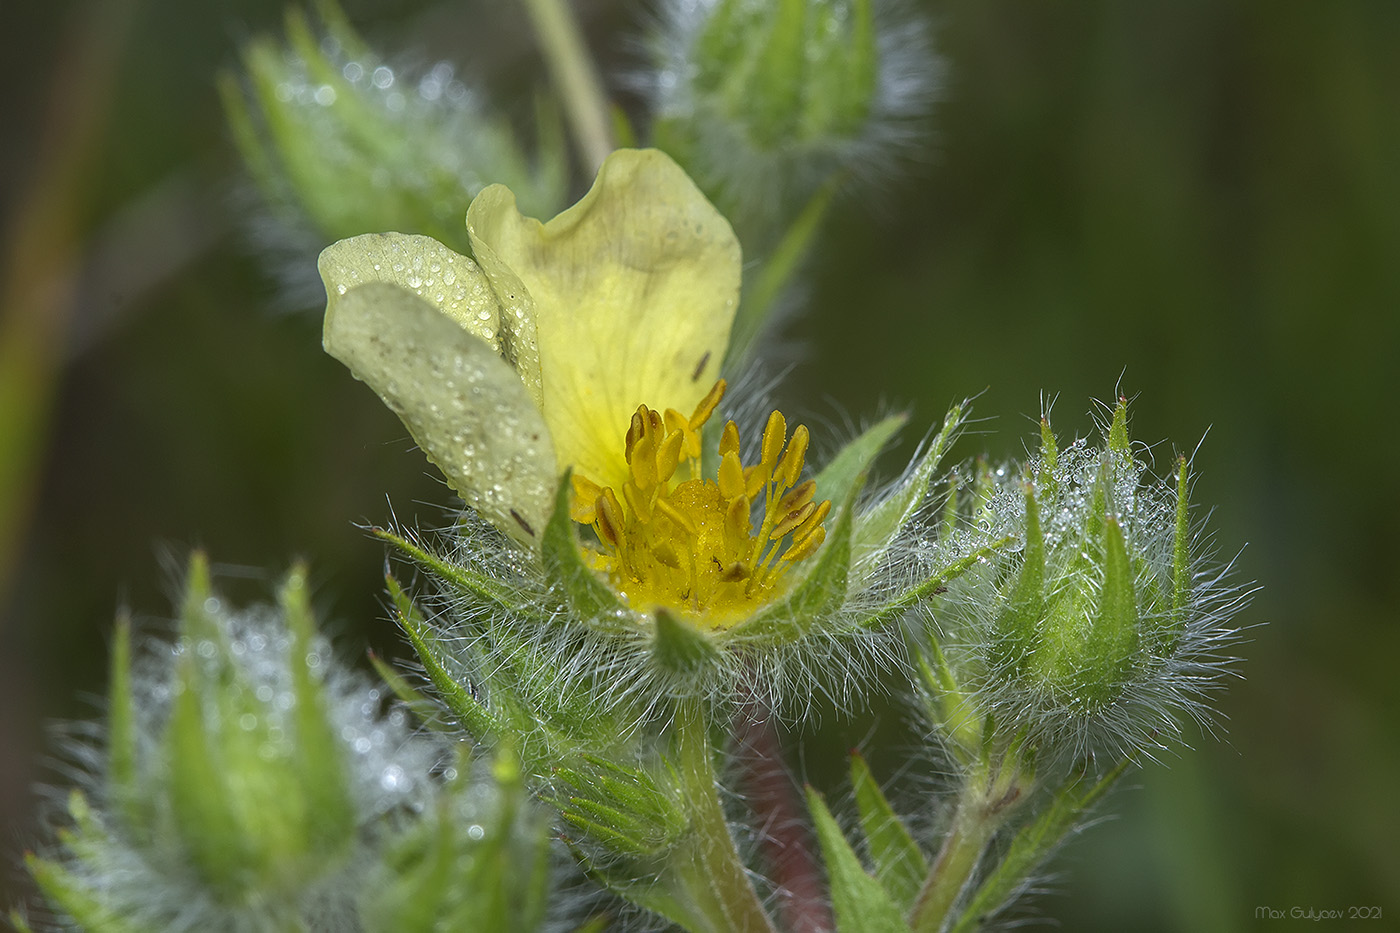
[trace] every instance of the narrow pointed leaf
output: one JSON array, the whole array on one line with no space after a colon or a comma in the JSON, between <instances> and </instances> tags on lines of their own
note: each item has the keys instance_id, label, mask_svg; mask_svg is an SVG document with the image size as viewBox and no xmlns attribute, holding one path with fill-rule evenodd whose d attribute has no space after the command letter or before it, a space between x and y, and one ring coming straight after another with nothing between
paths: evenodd
<instances>
[{"instance_id":1,"label":"narrow pointed leaf","mask_svg":"<svg viewBox=\"0 0 1400 933\"><path fill-rule=\"evenodd\" d=\"M927 861L880 789L863 758L857 752L851 755L851 778L856 800L870 855L876 869L875 876L898 907L906 912L912 907L928 869Z\"/></svg>"},{"instance_id":2,"label":"narrow pointed leaf","mask_svg":"<svg viewBox=\"0 0 1400 933\"><path fill-rule=\"evenodd\" d=\"M125 919L104 903L96 893L60 864L29 854L25 860L27 869L47 898L75 921L81 929L95 933L141 933L141 928Z\"/></svg>"},{"instance_id":3,"label":"narrow pointed leaf","mask_svg":"<svg viewBox=\"0 0 1400 933\"><path fill-rule=\"evenodd\" d=\"M441 558L409 539L383 528L372 527L369 532L375 537L391 545L426 571L464 596L470 595L516 611L524 611L525 607L514 596L513 591L488 577Z\"/></svg>"},{"instance_id":4,"label":"narrow pointed leaf","mask_svg":"<svg viewBox=\"0 0 1400 933\"><path fill-rule=\"evenodd\" d=\"M903 917L903 911L879 882L868 874L818 794L809 787L807 792L809 807L827 868L833 906L839 933L908 933L909 928Z\"/></svg>"},{"instance_id":5,"label":"narrow pointed leaf","mask_svg":"<svg viewBox=\"0 0 1400 933\"><path fill-rule=\"evenodd\" d=\"M419 657L430 680L444 703L474 737L483 740L496 734L499 728L494 716L473 697L469 689L453 677L426 622L399 585L391 576L386 581L396 608L400 623Z\"/></svg>"},{"instance_id":6,"label":"narrow pointed leaf","mask_svg":"<svg viewBox=\"0 0 1400 933\"><path fill-rule=\"evenodd\" d=\"M908 420L907 415L899 414L884 418L842 448L816 475L816 487L820 498L829 499L837 506L848 502L850 493L867 473L875 460L889 442Z\"/></svg>"}]
</instances>

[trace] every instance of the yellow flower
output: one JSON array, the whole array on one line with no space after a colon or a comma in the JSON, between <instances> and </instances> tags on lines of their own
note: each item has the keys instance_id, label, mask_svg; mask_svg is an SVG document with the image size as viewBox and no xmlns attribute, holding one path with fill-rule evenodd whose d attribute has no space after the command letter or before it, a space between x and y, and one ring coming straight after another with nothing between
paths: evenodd
<instances>
[{"instance_id":1,"label":"yellow flower","mask_svg":"<svg viewBox=\"0 0 1400 933\"><path fill-rule=\"evenodd\" d=\"M741 273L740 247L729 225L674 162L658 150L622 150L606 160L593 187L580 202L545 224L519 214L511 191L499 185L485 189L470 205L467 223L474 261L422 236L375 234L340 241L321 254L320 267L329 297L325 323L325 348L379 393L471 507L515 539L537 548L554 508L556 486L566 472L573 473L573 517L598 533L589 561L636 610L667 606L717 625L745 615L772 594L785 566L820 546L829 503L816 503L813 482L800 482L808 434L799 426L789 442L782 416L775 412L763 437L761 458L746 469L740 464L737 429L729 422L721 436L717 476L700 477L701 432L726 390L718 375L738 301ZM764 514L755 533L750 513L761 498Z\"/></svg>"}]
</instances>

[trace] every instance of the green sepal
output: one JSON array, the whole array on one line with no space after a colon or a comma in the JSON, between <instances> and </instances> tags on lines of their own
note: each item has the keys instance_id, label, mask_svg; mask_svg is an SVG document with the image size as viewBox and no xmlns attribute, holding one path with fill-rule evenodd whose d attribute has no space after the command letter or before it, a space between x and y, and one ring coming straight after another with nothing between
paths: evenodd
<instances>
[{"instance_id":1,"label":"green sepal","mask_svg":"<svg viewBox=\"0 0 1400 933\"><path fill-rule=\"evenodd\" d=\"M913 516L927 494L933 473L941 461L963 420L963 405L955 405L946 416L942 428L930 443L924 455L913 471L899 487L858 518L853 538L852 549L858 563L867 566L874 564L883 554L895 536Z\"/></svg>"},{"instance_id":2,"label":"green sepal","mask_svg":"<svg viewBox=\"0 0 1400 933\"><path fill-rule=\"evenodd\" d=\"M406 678L371 650L366 654L371 665L392 692L413 714L424 727L437 731L452 733L456 731L454 727L443 721L442 710L438 703L409 684Z\"/></svg>"},{"instance_id":3,"label":"green sepal","mask_svg":"<svg viewBox=\"0 0 1400 933\"><path fill-rule=\"evenodd\" d=\"M1125 757L1107 774L1088 788L1081 788L1082 780L1075 781L1057 791L1048 807L1013 836L1003 856L964 904L960 914L950 929L950 933L969 933L981 929L986 920L998 911L1005 902L1020 891L1026 879L1061 841L1085 813L1122 775L1131 763L1131 759Z\"/></svg>"},{"instance_id":4,"label":"green sepal","mask_svg":"<svg viewBox=\"0 0 1400 933\"><path fill-rule=\"evenodd\" d=\"M820 843L826 865L837 928L840 933L908 933L909 929L900 907L882 885L868 874L819 795L809 786L806 792L815 832Z\"/></svg>"},{"instance_id":5,"label":"green sepal","mask_svg":"<svg viewBox=\"0 0 1400 933\"><path fill-rule=\"evenodd\" d=\"M815 557L813 566L784 599L731 628L728 635L745 638L793 640L805 634L814 622L840 606L846 599L851 560L851 540L854 521L853 506L860 492L858 481L849 491L845 502L838 515L834 528Z\"/></svg>"},{"instance_id":6,"label":"green sepal","mask_svg":"<svg viewBox=\"0 0 1400 933\"><path fill-rule=\"evenodd\" d=\"M577 616L587 620L594 620L617 615L626 611L615 593L584 561L570 513L571 487L571 470L565 470L556 491L554 508L541 541L541 554L547 577L561 585L565 597Z\"/></svg>"},{"instance_id":7,"label":"green sepal","mask_svg":"<svg viewBox=\"0 0 1400 933\"><path fill-rule=\"evenodd\" d=\"M557 783L567 786L572 792L557 794L555 801L565 819L616 852L641 857L652 857L670 848L687 831L689 820L679 803L678 775L670 762L663 758L658 764L665 773L661 780L650 769L625 766L600 755L585 753L569 764L556 767L552 773Z\"/></svg>"},{"instance_id":8,"label":"green sepal","mask_svg":"<svg viewBox=\"0 0 1400 933\"><path fill-rule=\"evenodd\" d=\"M511 588L502 585L489 577L443 559L408 539L381 527L372 527L368 530L375 537L391 545L427 572L463 596L474 597L517 612L528 612L528 606L519 599Z\"/></svg>"},{"instance_id":9,"label":"green sepal","mask_svg":"<svg viewBox=\"0 0 1400 933\"><path fill-rule=\"evenodd\" d=\"M355 828L356 816L344 760L344 750L326 714L320 681L314 678L308 660L312 653L315 625L308 594L305 568L297 565L288 576L279 594L279 599L292 640L289 665L295 702L293 717L295 725L295 759L304 798L304 835L299 843L322 859L334 859L350 844Z\"/></svg>"},{"instance_id":10,"label":"green sepal","mask_svg":"<svg viewBox=\"0 0 1400 933\"><path fill-rule=\"evenodd\" d=\"M391 575L386 575L386 584L395 607L399 622L420 660L439 697L466 730L479 740L491 738L499 733L499 723L489 710L473 697L470 690L451 675L448 656L438 644L428 624L399 584Z\"/></svg>"},{"instance_id":11,"label":"green sepal","mask_svg":"<svg viewBox=\"0 0 1400 933\"><path fill-rule=\"evenodd\" d=\"M1040 467L1036 480L1046 497L1047 501L1053 501L1057 491L1057 482L1055 472L1058 466L1058 445L1047 415L1043 415L1040 421L1041 449L1040 454Z\"/></svg>"},{"instance_id":12,"label":"green sepal","mask_svg":"<svg viewBox=\"0 0 1400 933\"><path fill-rule=\"evenodd\" d=\"M1138 644L1139 616L1133 562L1129 555L1122 526L1115 517L1108 517L1104 530L1104 575L1099 600L1099 614L1094 624L1088 653L1091 674L1097 674L1096 681L1091 687L1101 701L1106 702L1116 696L1131 667Z\"/></svg>"},{"instance_id":13,"label":"green sepal","mask_svg":"<svg viewBox=\"0 0 1400 933\"><path fill-rule=\"evenodd\" d=\"M927 632L927 650L911 649L926 692L931 714L951 741L951 750L962 764L970 764L983 746L984 722L982 715L968 694L961 689L934 633Z\"/></svg>"},{"instance_id":14,"label":"green sepal","mask_svg":"<svg viewBox=\"0 0 1400 933\"><path fill-rule=\"evenodd\" d=\"M213 593L211 572L207 555L201 551L196 551L191 554L186 573L185 588L180 610L180 635L192 642L206 640L222 648L223 640L217 621L210 608L215 597Z\"/></svg>"},{"instance_id":15,"label":"green sepal","mask_svg":"<svg viewBox=\"0 0 1400 933\"><path fill-rule=\"evenodd\" d=\"M107 748L108 752L107 775L108 791L116 810L126 829L138 839L144 840L149 834L149 794L143 793L139 781L137 760L136 709L131 676L132 652L130 616L123 612L116 622L109 672Z\"/></svg>"},{"instance_id":16,"label":"green sepal","mask_svg":"<svg viewBox=\"0 0 1400 933\"><path fill-rule=\"evenodd\" d=\"M246 880L245 874L255 857L242 830L225 782L229 767L218 745L218 736L207 732L204 710L205 691L220 689L204 680L191 651L177 662L177 683L166 734L171 807L195 870L215 888L226 889ZM229 727L237 722L237 717L225 721Z\"/></svg>"},{"instance_id":17,"label":"green sepal","mask_svg":"<svg viewBox=\"0 0 1400 933\"><path fill-rule=\"evenodd\" d=\"M47 899L70 917L87 933L144 933L141 928L129 922L103 902L98 893L62 865L28 853L25 857L26 868ZM27 929L16 922L17 928Z\"/></svg>"},{"instance_id":18,"label":"green sepal","mask_svg":"<svg viewBox=\"0 0 1400 933\"><path fill-rule=\"evenodd\" d=\"M1036 647L1042 622L1046 617L1045 593L1046 551L1035 487L1027 481L1024 485L1025 527L1020 569L1006 596L1003 609L994 626L996 637L994 654L1000 664L1020 666Z\"/></svg>"},{"instance_id":19,"label":"green sepal","mask_svg":"<svg viewBox=\"0 0 1400 933\"><path fill-rule=\"evenodd\" d=\"M863 628L872 628L891 621L925 600L940 594L950 582L983 562L1010 544L1013 538L1004 537L979 548L961 558L946 565L865 616L861 623Z\"/></svg>"},{"instance_id":20,"label":"green sepal","mask_svg":"<svg viewBox=\"0 0 1400 933\"><path fill-rule=\"evenodd\" d=\"M671 886L650 878L640 881L610 866L601 865L579 846L575 841L565 836L562 840L569 849L582 871L591 879L631 903L656 914L687 930L696 929L694 922L697 912L674 893Z\"/></svg>"},{"instance_id":21,"label":"green sepal","mask_svg":"<svg viewBox=\"0 0 1400 933\"><path fill-rule=\"evenodd\" d=\"M1180 456L1177 462L1178 469L1176 493L1172 567L1172 596L1169 637L1166 649L1169 653L1174 650L1184 627L1191 593L1192 578L1190 560L1189 472L1186 457Z\"/></svg>"},{"instance_id":22,"label":"green sepal","mask_svg":"<svg viewBox=\"0 0 1400 933\"><path fill-rule=\"evenodd\" d=\"M687 677L695 676L714 666L721 657L713 636L680 619L664 608L658 608L654 615L654 634L652 640L652 656L657 666L671 674Z\"/></svg>"},{"instance_id":23,"label":"green sepal","mask_svg":"<svg viewBox=\"0 0 1400 933\"><path fill-rule=\"evenodd\" d=\"M852 752L850 765L851 779L868 850L875 867L875 877L898 907L905 912L912 908L928 869L927 860L875 781L864 759L859 753Z\"/></svg>"},{"instance_id":24,"label":"green sepal","mask_svg":"<svg viewBox=\"0 0 1400 933\"><path fill-rule=\"evenodd\" d=\"M843 506L850 501L850 493L862 480L875 460L894 436L908 422L908 416L902 413L885 417L844 446L815 476L817 494L822 498L831 500L833 504Z\"/></svg>"},{"instance_id":25,"label":"green sepal","mask_svg":"<svg viewBox=\"0 0 1400 933\"><path fill-rule=\"evenodd\" d=\"M1109 450L1124 456L1129 456L1131 452L1130 440L1128 431L1127 398L1119 397L1108 433L1107 441Z\"/></svg>"}]
</instances>

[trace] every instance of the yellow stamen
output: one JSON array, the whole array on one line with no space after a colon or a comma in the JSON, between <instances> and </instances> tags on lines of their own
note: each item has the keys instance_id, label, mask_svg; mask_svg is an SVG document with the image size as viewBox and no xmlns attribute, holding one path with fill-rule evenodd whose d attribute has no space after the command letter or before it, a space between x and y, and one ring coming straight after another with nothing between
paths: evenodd
<instances>
[{"instance_id":1,"label":"yellow stamen","mask_svg":"<svg viewBox=\"0 0 1400 933\"><path fill-rule=\"evenodd\" d=\"M619 494L582 476L574 475L571 518L594 528L599 546L590 563L610 576L617 589L639 610L665 606L712 628L724 628L747 616L776 594L788 565L815 552L826 536L822 522L830 510L830 501L815 502L815 481L799 482L810 437L805 426L798 426L788 440L786 421L780 412L771 413L762 437L759 463L742 466L738 428L727 421L718 440L719 466L713 479L700 478L701 432L722 399L726 384L720 379L687 419L674 409L659 413L642 404L633 415L622 440L629 474ZM763 520L756 532L753 526L753 509L762 495Z\"/></svg>"}]
</instances>

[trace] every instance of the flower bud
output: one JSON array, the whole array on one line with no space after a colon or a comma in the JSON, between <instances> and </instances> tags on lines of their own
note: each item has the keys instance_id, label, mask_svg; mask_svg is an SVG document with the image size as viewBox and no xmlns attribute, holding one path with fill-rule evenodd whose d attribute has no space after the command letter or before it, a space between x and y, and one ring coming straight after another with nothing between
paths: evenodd
<instances>
[{"instance_id":1,"label":"flower bud","mask_svg":"<svg viewBox=\"0 0 1400 933\"><path fill-rule=\"evenodd\" d=\"M78 760L103 765L69 801L71 828L51 855L31 858L29 868L50 902L90 933L137 929L301 929L310 918L350 911L359 878L380 854L366 844L376 836L368 830L387 814L421 813L435 796L431 774L443 751L437 740L412 735L402 709L380 714L384 694L334 662L327 643L315 633L303 570L294 570L281 590L279 609L231 612L212 590L205 559L198 554L191 564L175 644L133 653L129 625L117 626L103 754L87 746L73 751Z\"/></svg>"},{"instance_id":2,"label":"flower bud","mask_svg":"<svg viewBox=\"0 0 1400 933\"><path fill-rule=\"evenodd\" d=\"M861 175L874 162L885 166L894 149L921 134L909 132L927 115L936 82L936 60L927 48L922 26L875 9L875 0L708 0L696 3L674 3L656 48L656 142L689 169L729 214L804 202L833 173L845 169Z\"/></svg>"},{"instance_id":3,"label":"flower bud","mask_svg":"<svg viewBox=\"0 0 1400 933\"><path fill-rule=\"evenodd\" d=\"M1020 471L1001 470L996 487L973 503L979 534L1009 535L1018 543L954 586L937 614L946 656L963 684L974 684L979 705L1006 728L1028 730L1038 741L1079 753L1102 744L1115 753L1158 742L1179 730L1177 712L1201 713L1199 695L1223 665L1217 649L1234 638L1226 620L1247 594L1223 584L1221 573L1206 573L1189 518L1187 468L1182 458L1174 484L1143 483L1145 467L1134 458L1128 435L1126 401L1120 401L1105 432L1106 446L1095 450L1082 440L1062 449L1044 420L1041 452Z\"/></svg>"},{"instance_id":4,"label":"flower bud","mask_svg":"<svg viewBox=\"0 0 1400 933\"><path fill-rule=\"evenodd\" d=\"M423 69L398 68L379 57L354 31L333 2L318 3L323 29L319 34L299 10L288 13L286 43L259 37L244 48L244 78L226 72L220 79L220 90L230 128L250 175L273 218L293 242L315 252L332 240L387 229L429 235L465 253L469 251L462 219L468 200L489 183L509 183L523 206L547 216L562 206L567 182L567 164L558 116L542 110L534 157L521 146L507 121L484 105L477 90L467 88L448 61ZM305 298L315 301L315 279L305 282ZM260 244L268 241L266 226L257 229Z\"/></svg>"}]
</instances>

